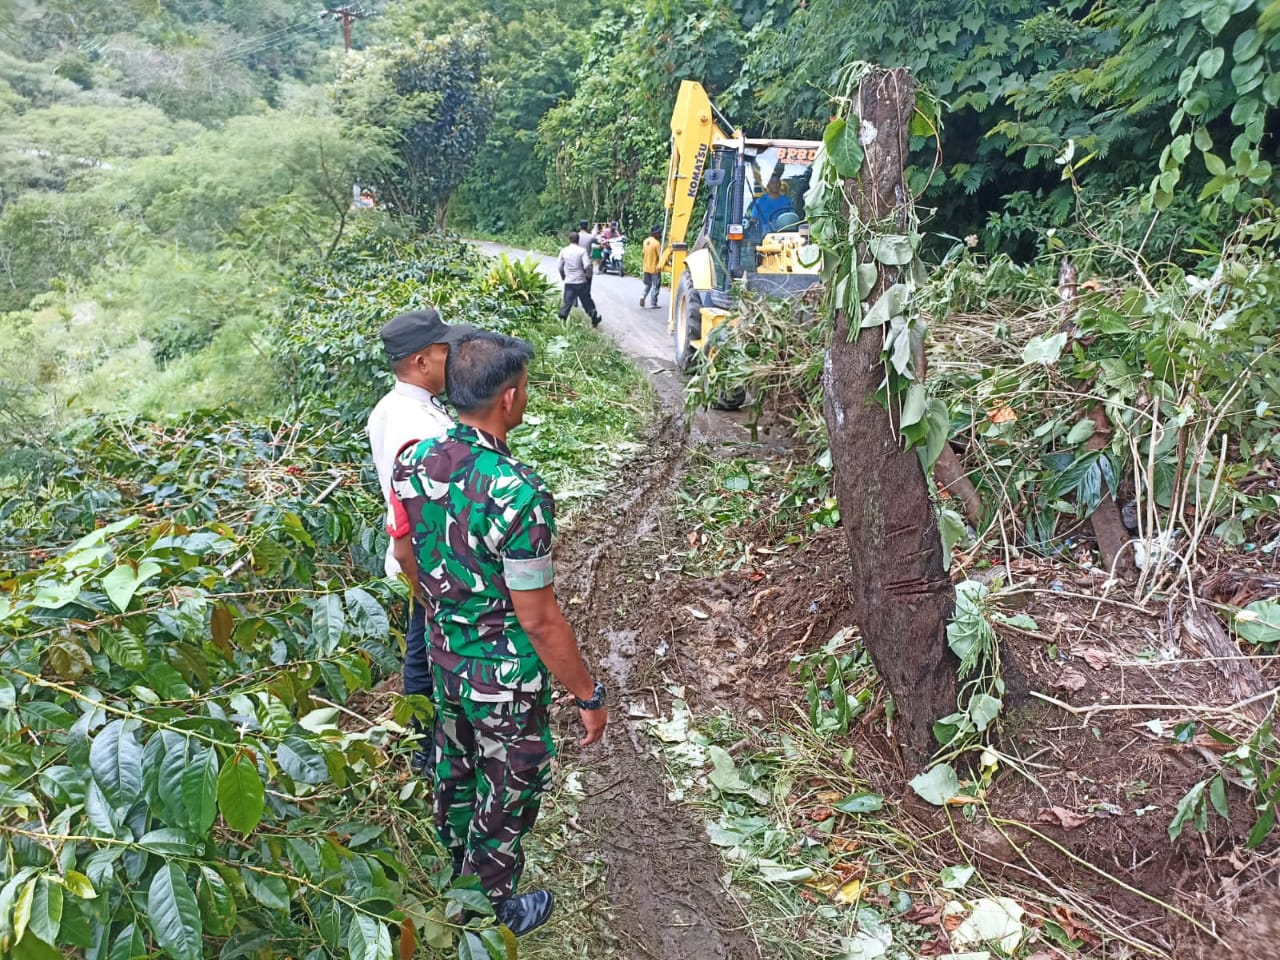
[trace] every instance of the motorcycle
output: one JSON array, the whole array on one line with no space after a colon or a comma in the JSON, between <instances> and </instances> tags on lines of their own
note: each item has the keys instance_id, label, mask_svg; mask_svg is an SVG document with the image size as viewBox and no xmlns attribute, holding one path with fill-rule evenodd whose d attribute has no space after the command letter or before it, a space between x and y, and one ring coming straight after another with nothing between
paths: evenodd
<instances>
[{"instance_id":1,"label":"motorcycle","mask_svg":"<svg viewBox=\"0 0 1280 960\"><path fill-rule=\"evenodd\" d=\"M604 274L613 273L620 277L624 275L625 235L611 238L602 241L601 269Z\"/></svg>"}]
</instances>

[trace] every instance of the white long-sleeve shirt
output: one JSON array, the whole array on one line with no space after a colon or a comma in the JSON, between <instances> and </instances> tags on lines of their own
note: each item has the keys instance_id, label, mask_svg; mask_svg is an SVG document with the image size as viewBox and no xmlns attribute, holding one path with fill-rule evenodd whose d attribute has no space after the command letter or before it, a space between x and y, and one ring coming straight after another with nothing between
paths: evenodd
<instances>
[{"instance_id":1,"label":"white long-sleeve shirt","mask_svg":"<svg viewBox=\"0 0 1280 960\"><path fill-rule=\"evenodd\" d=\"M389 496L392 471L395 459L404 445L412 441L443 437L454 421L435 395L423 388L397 380L393 388L380 400L371 413L367 425L371 451L382 494L384 507L389 511ZM385 560L386 576L396 576L401 571L389 545Z\"/></svg>"}]
</instances>

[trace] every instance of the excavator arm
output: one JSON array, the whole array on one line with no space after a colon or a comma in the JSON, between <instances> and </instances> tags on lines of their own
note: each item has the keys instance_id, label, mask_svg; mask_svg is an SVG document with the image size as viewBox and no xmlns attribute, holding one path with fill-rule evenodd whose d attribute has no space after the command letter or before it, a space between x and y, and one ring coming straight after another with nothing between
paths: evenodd
<instances>
[{"instance_id":1,"label":"excavator arm","mask_svg":"<svg viewBox=\"0 0 1280 960\"><path fill-rule=\"evenodd\" d=\"M687 237L699 189L715 142L732 140L736 134L727 132L716 122L716 112L704 88L697 81L685 80L681 84L671 119L671 150L665 196L666 224L663 246L662 264L670 269L674 284L682 274L688 248Z\"/></svg>"}]
</instances>

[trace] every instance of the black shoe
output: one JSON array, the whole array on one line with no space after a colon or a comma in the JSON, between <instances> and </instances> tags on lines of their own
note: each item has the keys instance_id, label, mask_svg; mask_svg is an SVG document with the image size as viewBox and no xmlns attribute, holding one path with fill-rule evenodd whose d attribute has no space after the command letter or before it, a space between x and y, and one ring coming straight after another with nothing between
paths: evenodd
<instances>
[{"instance_id":1,"label":"black shoe","mask_svg":"<svg viewBox=\"0 0 1280 960\"><path fill-rule=\"evenodd\" d=\"M555 904L554 896L548 890L536 890L499 901L495 905L495 913L499 922L507 927L515 936L521 936L545 924L552 914Z\"/></svg>"},{"instance_id":2,"label":"black shoe","mask_svg":"<svg viewBox=\"0 0 1280 960\"><path fill-rule=\"evenodd\" d=\"M602 318L600 316L596 316L596 317L592 319L592 326L593 328L597 326L602 322Z\"/></svg>"},{"instance_id":3,"label":"black shoe","mask_svg":"<svg viewBox=\"0 0 1280 960\"><path fill-rule=\"evenodd\" d=\"M413 773L420 776L428 776L431 772L430 768L431 764L431 752L425 749L421 749L413 752L410 758L410 766Z\"/></svg>"}]
</instances>

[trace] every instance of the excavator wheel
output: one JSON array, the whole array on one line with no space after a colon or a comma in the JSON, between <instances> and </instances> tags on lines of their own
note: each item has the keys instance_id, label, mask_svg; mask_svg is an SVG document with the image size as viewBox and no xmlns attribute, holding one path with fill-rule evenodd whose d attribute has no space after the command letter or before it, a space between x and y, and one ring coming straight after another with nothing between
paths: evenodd
<instances>
[{"instance_id":1,"label":"excavator wheel","mask_svg":"<svg viewBox=\"0 0 1280 960\"><path fill-rule=\"evenodd\" d=\"M697 351L691 341L701 336L701 300L688 274L686 272L681 278L675 294L674 358L677 369L682 372L688 372L692 367Z\"/></svg>"}]
</instances>

